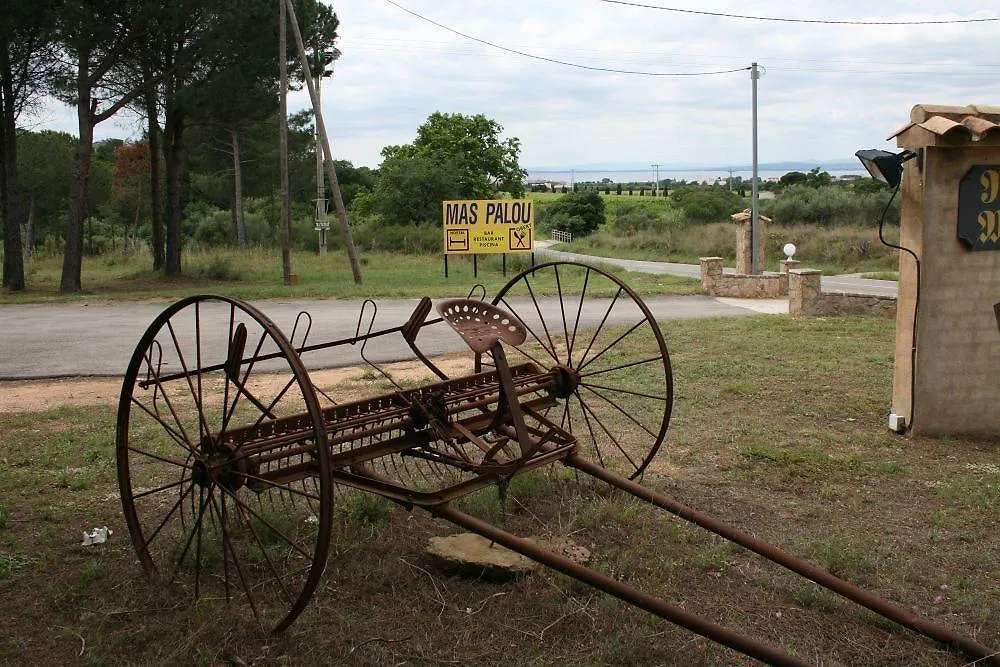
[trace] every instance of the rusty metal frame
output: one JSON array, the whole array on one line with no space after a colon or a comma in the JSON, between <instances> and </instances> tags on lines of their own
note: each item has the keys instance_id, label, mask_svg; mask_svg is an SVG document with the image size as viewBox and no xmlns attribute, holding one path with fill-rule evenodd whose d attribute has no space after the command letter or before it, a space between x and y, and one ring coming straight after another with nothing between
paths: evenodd
<instances>
[{"instance_id":1,"label":"rusty metal frame","mask_svg":"<svg viewBox=\"0 0 1000 667\"><path fill-rule=\"evenodd\" d=\"M717 534L899 624L978 660L1000 665L996 652L972 639L931 622L776 547L653 490L635 481L662 443L672 404L672 379L664 339L652 315L637 294L610 274L588 266L571 337L566 308L578 297L564 297L558 269L571 263L550 263L529 268L505 286L491 304L467 298L438 304L442 317L429 320L431 299L421 299L408 321L398 327L361 334L361 318L354 337L307 346L311 320L308 315L299 347L293 346L270 320L247 303L223 297L190 297L166 309L146 331L134 353L122 388L117 428L118 476L126 522L143 568L157 572L148 547L177 510L190 504L189 520L197 523L195 591L199 586L203 516L217 516L221 522L228 599L230 554L255 616L259 612L226 532L226 502L246 518L237 494L242 487L259 494L275 490L307 498L316 513L315 547L307 576L298 591L283 591L290 608L270 629L280 632L287 628L309 603L325 566L330 540L333 484L354 488L422 509L700 635L772 665L802 665L803 661L640 591L455 509L450 501L540 467L560 463ZM617 367L660 362L665 367L666 389L664 415L658 434L650 430L651 449L631 475L619 474L590 459L571 430L547 415L561 403L577 398L596 333L584 353L574 362L573 348L590 277L609 278L618 289L598 328L602 328L619 297L632 301L643 319L595 355L599 357L639 327L649 325L658 356ZM301 355L340 345L361 343L399 333L422 362L440 379L429 385L321 408ZM129 457L146 453L129 439L134 407L140 409L188 451L184 461L151 454L152 460L181 469L180 482L141 492L133 483ZM449 379L415 344L422 327L446 321L463 336L477 356L477 374ZM248 379L256 363L280 359L288 363L288 386L300 386L305 410L279 417L273 407L254 395ZM202 363L200 309L212 301L229 306L228 356L223 363ZM539 271L554 271L566 345L565 360L558 354L530 281ZM373 465L393 456L448 469L458 478L430 489L413 487L406 479L378 472ZM135 504L143 497L171 488L186 489L153 533L144 532ZM226 386L221 429L212 432L202 412L202 378L221 371ZM199 438L185 434L167 389L174 381L189 388L200 415ZM196 359L185 361L172 322L176 314L193 308L197 347ZM556 362L550 369L532 360L511 365L504 346L518 346L530 334ZM536 331L508 311L513 288L524 287L543 325ZM261 414L253 425L228 423L241 396ZM182 367L162 373L167 330ZM235 312L262 331L254 351L247 355L248 330ZM183 562L196 536L193 528L174 569ZM152 389L152 408L136 399L135 393ZM272 340L278 351L261 354L264 338ZM277 583L285 588L275 564L267 561ZM493 370L482 370L484 358L491 361ZM1000 328L1000 306L994 307Z\"/></svg>"}]
</instances>

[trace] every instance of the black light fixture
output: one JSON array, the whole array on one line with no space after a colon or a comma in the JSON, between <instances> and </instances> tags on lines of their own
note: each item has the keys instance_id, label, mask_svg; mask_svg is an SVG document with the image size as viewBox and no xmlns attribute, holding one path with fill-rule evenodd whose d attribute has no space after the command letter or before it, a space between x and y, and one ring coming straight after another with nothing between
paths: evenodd
<instances>
[{"instance_id":1,"label":"black light fixture","mask_svg":"<svg viewBox=\"0 0 1000 667\"><path fill-rule=\"evenodd\" d=\"M918 157L918 153L905 149L897 154L882 150L873 149L869 150L859 150L855 154L872 177L876 180L886 183L893 188L897 187L900 183L903 163L911 159Z\"/></svg>"}]
</instances>

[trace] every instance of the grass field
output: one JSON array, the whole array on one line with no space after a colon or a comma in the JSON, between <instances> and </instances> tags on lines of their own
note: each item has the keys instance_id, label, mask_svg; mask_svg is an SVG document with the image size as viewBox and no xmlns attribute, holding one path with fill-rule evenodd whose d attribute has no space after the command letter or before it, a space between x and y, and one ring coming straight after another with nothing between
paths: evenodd
<instances>
[{"instance_id":1,"label":"grass field","mask_svg":"<svg viewBox=\"0 0 1000 667\"><path fill-rule=\"evenodd\" d=\"M330 559L316 597L284 636L260 635L247 607L208 599L193 604L177 586L143 577L123 523L115 476L113 405L97 405L0 412L0 623L0 664L139 664L694 665L749 664L745 658L550 571L508 581L463 576L440 567L423 552L428 537L455 532L449 525L377 499L355 496L337 506ZM938 440L893 437L885 428L892 372L893 323L873 317L803 319L762 317L664 323L675 376L674 416L664 445L643 482L810 560L923 616L994 647L1000 645L1000 536L1000 452L994 442L957 438ZM876 665L965 665L968 661L698 528L558 469L515 478L502 512L495 491L486 490L464 500L461 507L519 534L568 537L593 551L592 567L815 664ZM380 389L377 379L360 371L332 391L352 397ZM106 524L115 531L109 544L80 547L81 531ZM30 389L33 383L4 383L0 388L8 396ZM45 390L74 396L73 382L52 384Z\"/></svg>"},{"instance_id":2,"label":"grass field","mask_svg":"<svg viewBox=\"0 0 1000 667\"><path fill-rule=\"evenodd\" d=\"M323 261L315 253L297 252L293 254L292 266L298 285L287 287L282 284L280 252L276 249L255 248L246 251L230 250L191 251L184 255L183 276L166 278L150 269L152 260L146 252L112 254L85 259L82 274L83 292L75 295L60 295L61 256L33 258L26 263L27 289L17 292L0 289L0 303L21 303L81 299L113 299L131 300L155 298L172 299L193 294L214 293L248 299L330 297L341 298L447 296L465 296L476 283L482 283L492 295L517 273L530 265L529 255L507 256L507 277L502 274L502 259L498 256L479 256L477 278L471 258L452 256L449 261L449 277L445 278L443 256L393 253L366 253L361 255L363 283L356 286L345 254L331 251ZM626 281L642 294L695 294L700 292L697 281L683 278L629 273ZM540 263L545 259L536 255L536 261Z\"/></svg>"}]
</instances>

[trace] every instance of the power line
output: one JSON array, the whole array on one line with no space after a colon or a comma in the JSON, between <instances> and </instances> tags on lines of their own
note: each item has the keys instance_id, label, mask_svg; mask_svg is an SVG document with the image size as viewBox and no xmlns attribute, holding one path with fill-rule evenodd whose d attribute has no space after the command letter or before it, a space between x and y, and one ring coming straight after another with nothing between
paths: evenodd
<instances>
[{"instance_id":1,"label":"power line","mask_svg":"<svg viewBox=\"0 0 1000 667\"><path fill-rule=\"evenodd\" d=\"M681 13L736 19L777 22L815 24L844 25L894 25L898 26L913 25L934 25L979 23L1000 21L1000 17L973 19L932 20L904 21L870 21L848 20L803 19L780 17L757 16L687 9L646 4L624 0L598 0L607 3L649 9L653 9Z\"/></svg>"},{"instance_id":2,"label":"power line","mask_svg":"<svg viewBox=\"0 0 1000 667\"><path fill-rule=\"evenodd\" d=\"M386 0L386 2L417 18L460 36L499 50L534 59L576 68L588 70L624 74L650 76L667 76L672 77L718 75L750 70L749 66L725 70L698 72L654 72L618 69L585 65L537 55L513 49L484 40L462 32L440 23L402 6L393 0Z\"/></svg>"}]
</instances>

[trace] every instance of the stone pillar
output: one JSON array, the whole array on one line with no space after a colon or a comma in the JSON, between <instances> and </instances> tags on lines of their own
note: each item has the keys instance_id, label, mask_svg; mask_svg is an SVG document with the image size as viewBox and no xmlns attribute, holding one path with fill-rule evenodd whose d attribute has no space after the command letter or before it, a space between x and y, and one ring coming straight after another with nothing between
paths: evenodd
<instances>
[{"instance_id":1,"label":"stone pillar","mask_svg":"<svg viewBox=\"0 0 1000 667\"><path fill-rule=\"evenodd\" d=\"M822 271L814 269L790 269L788 273L789 314L793 316L815 314L823 313L822 302L821 279Z\"/></svg>"},{"instance_id":2,"label":"stone pillar","mask_svg":"<svg viewBox=\"0 0 1000 667\"><path fill-rule=\"evenodd\" d=\"M736 221L737 235L736 264L736 273L742 275L747 275L751 274L752 264L752 236L751 221Z\"/></svg>"},{"instance_id":3,"label":"stone pillar","mask_svg":"<svg viewBox=\"0 0 1000 667\"><path fill-rule=\"evenodd\" d=\"M713 297L716 287L723 277L723 258L717 257L705 257L700 259L700 270L702 291Z\"/></svg>"},{"instance_id":4,"label":"stone pillar","mask_svg":"<svg viewBox=\"0 0 1000 667\"><path fill-rule=\"evenodd\" d=\"M780 261L779 266L779 273L783 274L787 274L790 269L795 269L799 268L800 264L799 260L793 260L786 259Z\"/></svg>"},{"instance_id":5,"label":"stone pillar","mask_svg":"<svg viewBox=\"0 0 1000 667\"><path fill-rule=\"evenodd\" d=\"M905 164L902 187L901 245L913 251L920 260L919 281L917 265L909 253L901 252L893 386L892 413L903 417L915 435L963 435L990 437L1000 436L1000 410L996 409L1000 382L1000 336L992 307L1000 298L1000 237L987 223L996 219L1000 204L988 178L981 173L984 167L1000 173L1000 108L917 105L911 112L911 123L896 134L898 145L923 154ZM959 239L959 224L971 222L979 238L967 243ZM914 337L914 315L919 291L919 306ZM965 178L975 166L980 178ZM960 199L960 190L972 195Z\"/></svg>"},{"instance_id":6,"label":"stone pillar","mask_svg":"<svg viewBox=\"0 0 1000 667\"><path fill-rule=\"evenodd\" d=\"M731 220L735 223L737 232L736 274L741 275L750 275L752 270L752 214L750 208L731 216ZM771 219L764 216L758 216L759 238L760 245L759 252L760 271L763 272L766 258L766 228Z\"/></svg>"}]
</instances>

